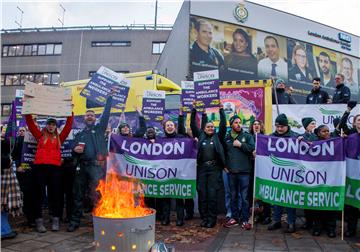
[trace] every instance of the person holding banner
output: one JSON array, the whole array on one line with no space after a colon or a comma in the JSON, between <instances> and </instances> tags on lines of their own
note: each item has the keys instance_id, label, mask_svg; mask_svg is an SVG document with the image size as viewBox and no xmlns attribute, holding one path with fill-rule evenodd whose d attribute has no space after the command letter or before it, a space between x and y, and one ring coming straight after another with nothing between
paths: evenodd
<instances>
[{"instance_id":1,"label":"person holding banner","mask_svg":"<svg viewBox=\"0 0 360 252\"><path fill-rule=\"evenodd\" d=\"M25 115L26 122L30 131L37 141L37 148L34 161L34 168L33 172L35 181L35 193L36 197L34 214L37 232L42 233L46 232L42 216L42 205L44 201L45 189L47 185L48 191L49 208L52 214L52 231L58 231L60 227L59 226L60 215L62 212L61 206L62 188L61 180L62 176L61 165L61 147L71 130L74 116L72 112L72 116L68 117L65 126L59 134L57 128L57 121L53 118L48 118L46 122L46 127L41 130L37 127L31 114Z\"/></svg>"},{"instance_id":2,"label":"person holding banner","mask_svg":"<svg viewBox=\"0 0 360 252\"><path fill-rule=\"evenodd\" d=\"M67 232L74 232L79 226L83 208L83 201L85 192L89 185L90 188L91 198L94 204L98 197L95 191L95 189L99 181L104 175L104 167L107 154L107 144L105 138L105 132L109 121L112 102L112 97L117 91L115 87L113 87L107 99L105 107L99 123L95 125L96 121L95 111L91 110L87 110L84 118L85 124L85 128L75 136L74 142L73 155L78 161L80 168L75 175L73 191L74 203L69 226L68 225Z\"/></svg>"},{"instance_id":3,"label":"person holding banner","mask_svg":"<svg viewBox=\"0 0 360 252\"><path fill-rule=\"evenodd\" d=\"M305 130L304 134L298 138L300 139L298 140L304 140L310 142L318 140L318 138L314 131L316 128L316 121L314 118L310 117L304 117L306 118L302 118L302 124ZM313 210L304 209L305 220L306 220L302 228L305 229L311 229L313 226L316 215Z\"/></svg>"},{"instance_id":4,"label":"person holding banner","mask_svg":"<svg viewBox=\"0 0 360 252\"><path fill-rule=\"evenodd\" d=\"M298 137L298 134L292 131L289 125L287 116L284 114L279 114L276 119L275 122L275 132L270 135L272 136L285 138L294 137ZM281 217L284 207L278 205L274 205L274 210L272 218L272 223L268 226L268 230L273 230L280 229L281 227ZM287 207L286 209L285 207L287 214L287 221L288 225L287 232L289 233L293 233L295 232L296 210L295 208L291 208Z\"/></svg>"},{"instance_id":5,"label":"person holding banner","mask_svg":"<svg viewBox=\"0 0 360 252\"><path fill-rule=\"evenodd\" d=\"M186 136L182 134L178 134L180 133L178 132L185 133L184 119L181 108L180 113L178 117L178 128L173 121L169 120L168 120L163 123L163 127L165 135L165 138L183 138ZM170 223L170 214L171 202L171 198L165 198L161 200L162 202L162 214L163 214L162 218L161 225L169 225ZM183 226L184 224L184 200L182 199L176 199L176 211L177 213L176 226Z\"/></svg>"},{"instance_id":6,"label":"person holding banner","mask_svg":"<svg viewBox=\"0 0 360 252\"><path fill-rule=\"evenodd\" d=\"M257 204L258 206L262 207L262 212L260 216L259 215L255 222L261 222L262 225L267 225L271 223L271 205L265 202L263 202L259 200ZM249 129L249 133L253 136L254 140L255 145L256 143L256 136L259 134L265 134L264 123L260 120L254 120L250 125ZM249 197L249 203L253 203L254 187L254 168L253 169L250 176ZM256 150L254 150L253 153L253 159L252 161L253 167L255 167Z\"/></svg>"},{"instance_id":7,"label":"person holding banner","mask_svg":"<svg viewBox=\"0 0 360 252\"><path fill-rule=\"evenodd\" d=\"M313 225L314 223L312 235L315 236L320 236L322 229L322 225L327 230L327 234L329 238L335 238L336 236L336 231L335 233L336 225L336 212L334 211L326 211L314 210L310 210L310 215L312 215ZM330 139L330 132L329 128L325 125L320 125L320 126L316 128L315 133L319 141L320 140L326 140Z\"/></svg>"},{"instance_id":8,"label":"person holding banner","mask_svg":"<svg viewBox=\"0 0 360 252\"><path fill-rule=\"evenodd\" d=\"M134 134L131 131L130 127L128 123L124 122L119 123L118 129L117 130L117 134L122 135L120 136L135 137L143 137L146 131L146 122L144 117L142 113L139 109L136 108L137 114L138 112L139 127Z\"/></svg>"},{"instance_id":9,"label":"person holding banner","mask_svg":"<svg viewBox=\"0 0 360 252\"><path fill-rule=\"evenodd\" d=\"M201 227L212 228L216 225L217 219L217 192L219 188L222 174L222 170L225 164L225 156L222 142L226 133L226 119L224 111L221 103L219 109L220 119L219 130L216 134L214 124L212 121L206 121L203 128L199 129L196 122L196 116L197 112L195 108L196 104L194 100L191 116L190 126L192 130L193 137L198 139L197 168L197 188L199 200L199 210L202 221L200 225ZM207 114L203 114L204 119Z\"/></svg>"},{"instance_id":10,"label":"person holding banner","mask_svg":"<svg viewBox=\"0 0 360 252\"><path fill-rule=\"evenodd\" d=\"M349 128L347 124L348 118L352 109L355 107L356 107L357 103L356 101L348 101L347 104L347 109L344 113L340 120L340 122L337 128L339 131L343 130L343 132L347 135L349 135L353 133L357 133L358 132L358 128L360 128L360 125L359 127L357 122L358 118L357 115L355 116L353 122L353 127L351 128Z\"/></svg>"},{"instance_id":11,"label":"person holding banner","mask_svg":"<svg viewBox=\"0 0 360 252\"><path fill-rule=\"evenodd\" d=\"M250 212L248 198L248 193L250 182L250 174L253 167L252 162L253 152L255 148L255 145L253 137L242 129L241 124L242 122L239 116L236 114L229 119L231 130L227 134L224 140L224 148L226 160L226 165L225 170L230 173L231 206L232 218L223 225L228 228L237 226L242 222L242 228L249 231L251 228L249 221ZM241 200L241 216L240 216L238 204Z\"/></svg>"}]
</instances>

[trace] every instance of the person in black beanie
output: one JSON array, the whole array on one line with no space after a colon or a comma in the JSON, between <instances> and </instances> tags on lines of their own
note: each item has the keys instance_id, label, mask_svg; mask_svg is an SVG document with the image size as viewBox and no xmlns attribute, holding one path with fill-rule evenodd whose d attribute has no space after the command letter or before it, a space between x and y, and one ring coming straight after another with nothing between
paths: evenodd
<instances>
[{"instance_id":1,"label":"person in black beanie","mask_svg":"<svg viewBox=\"0 0 360 252\"><path fill-rule=\"evenodd\" d=\"M271 134L271 136L288 138L291 137L298 137L299 135L291 130L291 129L288 123L288 119L286 115L284 114L279 114L276 119L275 122L275 132ZM268 230L273 230L282 228L281 227L281 217L284 207L276 205L274 205L274 210L272 219L272 223L268 226ZM293 208L286 207L288 227L287 232L290 233L295 233L296 210L297 209Z\"/></svg>"},{"instance_id":2,"label":"person in black beanie","mask_svg":"<svg viewBox=\"0 0 360 252\"><path fill-rule=\"evenodd\" d=\"M122 135L120 136L135 137L143 137L145 133L147 128L145 119L142 113L139 109L136 109L136 110L138 114L139 125L138 129L136 129L135 133L132 133L131 130L130 126L128 123L124 122L120 123L117 130L117 134Z\"/></svg>"}]
</instances>

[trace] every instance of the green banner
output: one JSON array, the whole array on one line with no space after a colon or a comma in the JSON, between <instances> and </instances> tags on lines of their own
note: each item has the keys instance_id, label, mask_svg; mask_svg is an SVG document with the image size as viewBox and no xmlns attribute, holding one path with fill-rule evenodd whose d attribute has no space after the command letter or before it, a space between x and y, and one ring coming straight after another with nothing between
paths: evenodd
<instances>
[{"instance_id":1,"label":"green banner","mask_svg":"<svg viewBox=\"0 0 360 252\"><path fill-rule=\"evenodd\" d=\"M320 210L343 210L344 204L345 187L341 186L324 186L306 187L299 185L295 185L282 183L263 179L256 177L256 198L263 200L265 202L286 207L297 208Z\"/></svg>"},{"instance_id":2,"label":"green banner","mask_svg":"<svg viewBox=\"0 0 360 252\"><path fill-rule=\"evenodd\" d=\"M348 178L347 176L346 181L346 193L345 204L350 205L355 207L360 208L360 180Z\"/></svg>"}]
</instances>

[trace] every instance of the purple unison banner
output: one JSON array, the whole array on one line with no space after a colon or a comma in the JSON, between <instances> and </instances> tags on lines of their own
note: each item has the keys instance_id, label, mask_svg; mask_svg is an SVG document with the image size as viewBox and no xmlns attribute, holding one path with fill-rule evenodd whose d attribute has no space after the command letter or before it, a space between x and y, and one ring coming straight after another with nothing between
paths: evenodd
<instances>
[{"instance_id":1,"label":"purple unison banner","mask_svg":"<svg viewBox=\"0 0 360 252\"><path fill-rule=\"evenodd\" d=\"M219 82L219 70L210 70L212 71L194 72L194 81L196 100L196 106L198 109L200 111L207 108L218 107L220 103Z\"/></svg>"},{"instance_id":2,"label":"purple unison banner","mask_svg":"<svg viewBox=\"0 0 360 252\"><path fill-rule=\"evenodd\" d=\"M124 109L126 106L126 102L128 94L130 87L130 80L126 79L122 74L115 72L103 66L101 66L97 72L93 75L88 83L81 92L80 95L85 97L90 100L91 100L100 105L105 105L107 97L111 90L115 86L119 91L113 95L112 107L115 107L119 109Z\"/></svg>"},{"instance_id":3,"label":"purple unison banner","mask_svg":"<svg viewBox=\"0 0 360 252\"><path fill-rule=\"evenodd\" d=\"M196 97L195 96L194 82L192 81L181 81L181 86L182 90L181 97L181 104L183 112L191 112L191 110L193 106L193 101L194 101Z\"/></svg>"},{"instance_id":4,"label":"purple unison banner","mask_svg":"<svg viewBox=\"0 0 360 252\"><path fill-rule=\"evenodd\" d=\"M255 175L256 179L255 184L255 193L257 198L269 203L286 207L323 210L342 210L344 206L346 169L344 146L342 138L331 138L327 140L308 143L304 141L300 141L295 138L282 138L262 135L258 135L256 143Z\"/></svg>"},{"instance_id":5,"label":"purple unison banner","mask_svg":"<svg viewBox=\"0 0 360 252\"><path fill-rule=\"evenodd\" d=\"M194 198L196 190L196 167L197 145L196 141L190 138L159 138L153 143L146 139L140 138L130 138L112 134L110 139L109 150L109 156L107 166L107 171L114 171L124 178L134 178L139 179L144 186L145 196L149 197L164 198Z\"/></svg>"},{"instance_id":6,"label":"purple unison banner","mask_svg":"<svg viewBox=\"0 0 360 252\"><path fill-rule=\"evenodd\" d=\"M146 120L154 121L159 122L159 121L163 121L164 117L165 105L165 91L145 90L144 93L142 104L142 112Z\"/></svg>"}]
</instances>

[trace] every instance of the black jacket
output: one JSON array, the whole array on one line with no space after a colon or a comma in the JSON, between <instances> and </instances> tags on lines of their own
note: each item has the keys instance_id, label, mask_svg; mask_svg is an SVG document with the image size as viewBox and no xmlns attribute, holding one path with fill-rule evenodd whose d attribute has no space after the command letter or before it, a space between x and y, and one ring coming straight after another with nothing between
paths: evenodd
<instances>
[{"instance_id":1,"label":"black jacket","mask_svg":"<svg viewBox=\"0 0 360 252\"><path fill-rule=\"evenodd\" d=\"M224 110L221 108L219 111L220 115L220 119L219 130L217 133L214 133L213 139L215 147L216 152L219 156L217 157L218 159L221 163L222 167L224 167L226 163L224 151L223 146L223 142L225 137L226 131L226 118ZM202 127L203 128L199 129L196 123L196 113L197 113L196 109L192 109L191 117L190 126L194 137L198 138L198 150L199 150L201 144L205 139L207 137L204 131L204 128L206 124L207 120L206 114L203 114L202 119ZM199 155L200 155L199 151L198 152L197 157L198 163L199 161Z\"/></svg>"},{"instance_id":2,"label":"black jacket","mask_svg":"<svg viewBox=\"0 0 360 252\"><path fill-rule=\"evenodd\" d=\"M338 126L340 132L337 134L340 135L341 129L342 129L345 134L348 135L355 133L357 133L357 132L356 128L349 128L347 124L348 118L350 114L350 112L345 111L343 115L340 120L339 124L339 128Z\"/></svg>"},{"instance_id":3,"label":"black jacket","mask_svg":"<svg viewBox=\"0 0 360 252\"><path fill-rule=\"evenodd\" d=\"M276 93L278 102L278 104L296 104L295 100L286 92L285 93L285 89L276 89ZM276 104L276 101L275 94L273 91L272 96L272 103L275 104Z\"/></svg>"},{"instance_id":4,"label":"black jacket","mask_svg":"<svg viewBox=\"0 0 360 252\"><path fill-rule=\"evenodd\" d=\"M255 147L254 137L242 129L234 140L231 135L231 131L228 132L225 138L224 145L225 154L226 158L226 166L228 170L232 173L236 173L243 172L249 173L252 168L252 153ZM240 148L232 146L235 139L241 142Z\"/></svg>"},{"instance_id":5,"label":"black jacket","mask_svg":"<svg viewBox=\"0 0 360 252\"><path fill-rule=\"evenodd\" d=\"M16 164L17 168L20 164L21 160L21 156L24 140L24 136L18 136L15 140L14 148L13 149L11 155L13 160Z\"/></svg>"},{"instance_id":6,"label":"black jacket","mask_svg":"<svg viewBox=\"0 0 360 252\"><path fill-rule=\"evenodd\" d=\"M74 147L78 145L81 142L85 143L85 148L84 153L80 154L73 152L73 156L77 157L81 161L97 161L95 160L101 161L105 160L107 155L107 145L105 137L105 131L107 127L110 115L111 106L112 100L112 95L107 98L106 104L99 123L95 125L87 126L80 132L75 136L74 143Z\"/></svg>"},{"instance_id":7,"label":"black jacket","mask_svg":"<svg viewBox=\"0 0 360 252\"><path fill-rule=\"evenodd\" d=\"M341 84L336 86L336 89L333 96L333 103L338 104L343 103L341 104L345 104L350 100L351 94L350 89L343 84Z\"/></svg>"},{"instance_id":8,"label":"black jacket","mask_svg":"<svg viewBox=\"0 0 360 252\"><path fill-rule=\"evenodd\" d=\"M298 137L299 135L299 134L291 130L290 126L288 126L289 128L287 132L283 134L278 134L276 131L271 134L271 136L280 137Z\"/></svg>"},{"instance_id":9,"label":"black jacket","mask_svg":"<svg viewBox=\"0 0 360 252\"><path fill-rule=\"evenodd\" d=\"M310 95L309 93L306 99L306 104L326 104L329 97L328 93L320 88L316 90L312 89Z\"/></svg>"}]
</instances>

